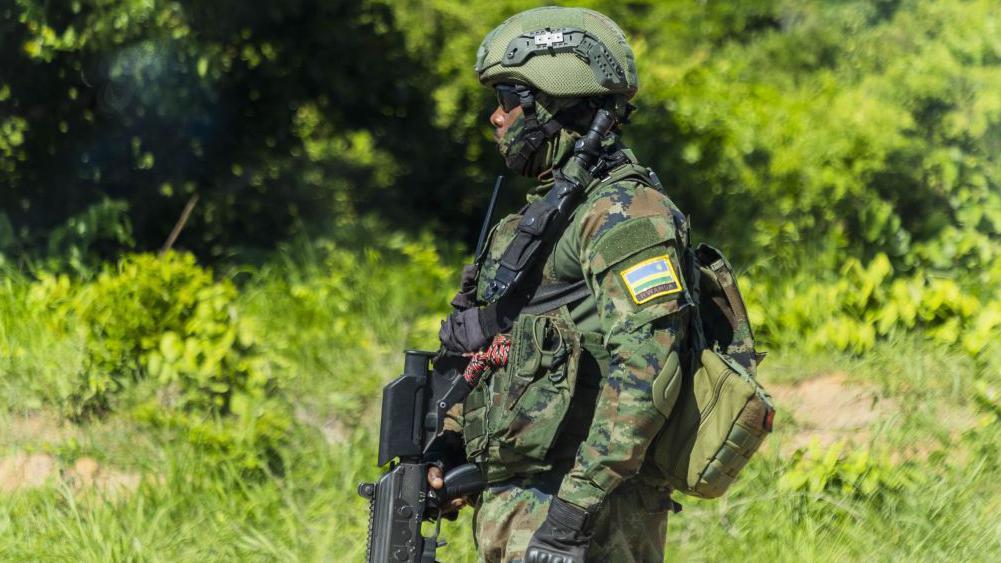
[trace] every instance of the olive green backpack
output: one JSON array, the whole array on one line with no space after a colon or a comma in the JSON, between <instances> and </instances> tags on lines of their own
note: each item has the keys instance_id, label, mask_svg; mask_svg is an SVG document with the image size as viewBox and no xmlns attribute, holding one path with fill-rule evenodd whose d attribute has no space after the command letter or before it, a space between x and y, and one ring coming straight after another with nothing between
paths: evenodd
<instances>
[{"instance_id":1,"label":"olive green backpack","mask_svg":"<svg viewBox=\"0 0 1001 563\"><path fill-rule=\"evenodd\" d=\"M723 494L771 430L774 408L770 396L755 379L756 368L763 356L756 353L750 323L730 265L718 250L704 243L686 251L686 276L696 306L691 329L692 352L690 366L681 366L682 384L676 402L656 396L659 387L655 384L655 405L663 401L668 420L651 447L649 459L663 479L676 490L685 494L705 498L714 498Z\"/></svg>"}]
</instances>

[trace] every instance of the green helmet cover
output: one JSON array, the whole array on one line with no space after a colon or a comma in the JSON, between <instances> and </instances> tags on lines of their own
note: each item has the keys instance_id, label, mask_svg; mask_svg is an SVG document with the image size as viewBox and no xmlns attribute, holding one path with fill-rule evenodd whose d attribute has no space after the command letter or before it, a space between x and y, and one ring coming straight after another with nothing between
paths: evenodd
<instances>
[{"instance_id":1,"label":"green helmet cover","mask_svg":"<svg viewBox=\"0 0 1001 563\"><path fill-rule=\"evenodd\" d=\"M523 84L555 97L587 97L614 94L630 99L638 89L638 80L633 53L622 30L610 19L599 12L581 8L543 7L522 12L509 18L489 33L479 47L475 69L481 83L487 86L503 83Z\"/></svg>"}]
</instances>

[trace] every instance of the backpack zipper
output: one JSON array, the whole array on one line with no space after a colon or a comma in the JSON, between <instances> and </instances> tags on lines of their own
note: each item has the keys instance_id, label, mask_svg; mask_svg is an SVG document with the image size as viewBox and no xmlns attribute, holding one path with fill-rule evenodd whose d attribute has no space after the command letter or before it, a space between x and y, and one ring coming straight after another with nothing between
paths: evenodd
<instances>
[{"instance_id":1,"label":"backpack zipper","mask_svg":"<svg viewBox=\"0 0 1001 563\"><path fill-rule=\"evenodd\" d=\"M700 422L698 428L697 433L701 431L707 420L709 415L715 407L720 396L723 385L729 380L734 373L733 369L728 369L724 375L720 379L715 386L713 396L710 403L700 414Z\"/></svg>"}]
</instances>

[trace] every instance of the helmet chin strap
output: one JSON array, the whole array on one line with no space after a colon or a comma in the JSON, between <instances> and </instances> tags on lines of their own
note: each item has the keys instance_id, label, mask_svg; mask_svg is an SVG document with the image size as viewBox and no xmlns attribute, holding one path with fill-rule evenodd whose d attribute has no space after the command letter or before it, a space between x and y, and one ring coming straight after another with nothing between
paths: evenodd
<instances>
[{"instance_id":1,"label":"helmet chin strap","mask_svg":"<svg viewBox=\"0 0 1001 563\"><path fill-rule=\"evenodd\" d=\"M524 295L514 291L533 272L569 223L571 217L578 204L584 199L587 187L606 173L609 163L603 142L618 124L615 115L602 107L597 110L586 132L575 143L572 159L554 173L554 184L546 195L530 203L524 211L513 238L503 252L493 279L488 284L484 292L484 300L488 302L480 321L484 333L495 334L508 328L509 317L503 313L509 303L500 301L510 294L520 308Z\"/></svg>"},{"instance_id":2,"label":"helmet chin strap","mask_svg":"<svg viewBox=\"0 0 1001 563\"><path fill-rule=\"evenodd\" d=\"M535 94L532 89L526 86L518 86L516 90L524 117L524 130L520 133L521 143L517 150L505 155L505 163L512 170L523 175L531 175L526 173L538 150L548 141L558 134L564 128L559 119L560 114L554 115L544 124L539 123Z\"/></svg>"},{"instance_id":3,"label":"helmet chin strap","mask_svg":"<svg viewBox=\"0 0 1001 563\"><path fill-rule=\"evenodd\" d=\"M525 86L518 86L516 92L519 97L521 107L525 116L526 124L526 129L538 129L538 125L534 91Z\"/></svg>"}]
</instances>

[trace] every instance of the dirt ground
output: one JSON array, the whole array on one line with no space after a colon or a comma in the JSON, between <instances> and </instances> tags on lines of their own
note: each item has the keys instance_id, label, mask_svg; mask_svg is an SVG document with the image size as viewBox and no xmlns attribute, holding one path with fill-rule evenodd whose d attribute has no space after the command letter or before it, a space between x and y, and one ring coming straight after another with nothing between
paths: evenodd
<instances>
[{"instance_id":1,"label":"dirt ground","mask_svg":"<svg viewBox=\"0 0 1001 563\"><path fill-rule=\"evenodd\" d=\"M884 423L893 423L902 417L904 407L897 399L884 395L876 385L855 380L842 371L817 376L791 384L774 384L767 386L778 407L776 425L785 424L784 417L789 417L797 430L790 435L781 436L781 450L786 455L817 440L824 447L842 439L850 445L866 445L872 438L872 432ZM975 424L975 415L969 409L940 407L934 415L945 431L957 435ZM933 444L915 443L899 454L907 458L924 457L934 448Z\"/></svg>"},{"instance_id":2,"label":"dirt ground","mask_svg":"<svg viewBox=\"0 0 1001 563\"><path fill-rule=\"evenodd\" d=\"M92 457L82 456L69 463L65 463L48 453L26 451L15 446L13 451L0 456L0 493L64 484L78 492L92 490L107 495L115 495L136 490L142 480L139 474L120 470L100 463ZM7 426L6 442L17 445L28 444L40 448L77 437L80 433L77 429L53 416L41 412L29 415L12 417Z\"/></svg>"},{"instance_id":3,"label":"dirt ground","mask_svg":"<svg viewBox=\"0 0 1001 563\"><path fill-rule=\"evenodd\" d=\"M870 441L873 431L879 424L900 416L902 407L897 400L883 395L875 385L851 379L845 372L834 372L817 376L792 384L769 384L768 388L778 407L776 426L787 424L796 428L792 434L782 433L775 437L781 440L781 452L789 454L815 440L826 446L843 439L850 445L865 445ZM6 451L0 450L0 493L53 485L65 484L76 491L92 490L111 495L134 491L142 480L139 474L121 470L85 455L67 463L48 453L24 450L26 445L36 449L79 437L80 430L50 414L37 413L10 418L5 442L14 446ZM319 418L300 408L296 413L299 422L320 428L328 442L336 443L345 440L345 432L336 422ZM957 433L975 423L972 413L961 409L936 414L936 418L949 429ZM931 447L916 444L907 452L902 453L907 457L923 457Z\"/></svg>"},{"instance_id":4,"label":"dirt ground","mask_svg":"<svg viewBox=\"0 0 1001 563\"><path fill-rule=\"evenodd\" d=\"M770 385L768 389L776 403L780 413L775 424L780 424L782 414L790 415L797 426L797 432L783 441L782 450L790 452L807 445L816 438L822 445L828 445L842 439L855 444L863 444L869 440L870 427L875 423L892 416L898 411L899 407L893 399L880 397L876 386L849 381L846 373L835 372L818 376L789 385Z\"/></svg>"}]
</instances>

